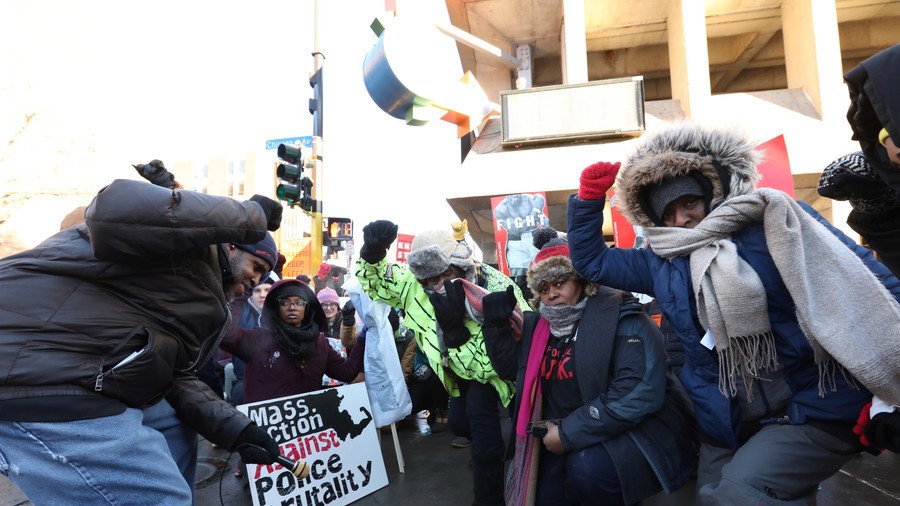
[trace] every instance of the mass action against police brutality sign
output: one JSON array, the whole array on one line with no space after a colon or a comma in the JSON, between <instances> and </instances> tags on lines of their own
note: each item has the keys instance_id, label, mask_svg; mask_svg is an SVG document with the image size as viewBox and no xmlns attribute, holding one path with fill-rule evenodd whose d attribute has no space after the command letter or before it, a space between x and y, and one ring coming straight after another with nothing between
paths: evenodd
<instances>
[{"instance_id":1,"label":"mass action against police brutality sign","mask_svg":"<svg viewBox=\"0 0 900 506\"><path fill-rule=\"evenodd\" d=\"M254 506L292 505L305 506L346 505L388 485L387 477L364 383L359 383L314 392L237 406L239 410L268 432L279 445L282 454L294 460L306 462L310 467L310 475L300 481L288 470L279 465L248 465L247 469Z\"/></svg>"}]
</instances>

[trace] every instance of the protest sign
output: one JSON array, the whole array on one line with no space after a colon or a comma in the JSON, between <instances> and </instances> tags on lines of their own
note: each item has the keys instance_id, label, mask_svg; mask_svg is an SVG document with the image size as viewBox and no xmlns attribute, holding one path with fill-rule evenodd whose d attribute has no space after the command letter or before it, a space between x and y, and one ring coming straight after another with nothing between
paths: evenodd
<instances>
[{"instance_id":1,"label":"protest sign","mask_svg":"<svg viewBox=\"0 0 900 506\"><path fill-rule=\"evenodd\" d=\"M310 476L299 480L288 470L277 464L267 465L246 465L254 506L267 506L288 504L294 506L337 506L349 504L387 485L387 478L365 387L362 383L242 405L237 408L266 431L279 445L282 454L294 460L306 462L310 467Z\"/></svg>"},{"instance_id":2,"label":"protest sign","mask_svg":"<svg viewBox=\"0 0 900 506\"><path fill-rule=\"evenodd\" d=\"M531 261L539 250L532 245L532 233L540 228L549 227L547 200L544 191L534 193L516 194L490 198L491 202L497 258L498 270L511 277L524 275Z\"/></svg>"},{"instance_id":3,"label":"protest sign","mask_svg":"<svg viewBox=\"0 0 900 506\"><path fill-rule=\"evenodd\" d=\"M408 234L398 234L397 239L396 257L396 261L405 264L407 260L407 256L411 250L411 244L415 236Z\"/></svg>"}]
</instances>

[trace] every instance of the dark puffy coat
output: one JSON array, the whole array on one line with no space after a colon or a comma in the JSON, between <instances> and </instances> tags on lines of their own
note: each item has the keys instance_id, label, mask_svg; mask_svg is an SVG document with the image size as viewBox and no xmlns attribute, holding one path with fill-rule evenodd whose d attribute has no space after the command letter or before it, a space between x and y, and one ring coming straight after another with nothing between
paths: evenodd
<instances>
[{"instance_id":1,"label":"dark puffy coat","mask_svg":"<svg viewBox=\"0 0 900 506\"><path fill-rule=\"evenodd\" d=\"M600 286L598 294L589 298L578 327L574 350L576 379L584 404L560 422L560 435L568 451L576 451L598 444L603 444L615 463L626 504L634 503L660 490L660 484L667 493L677 490L688 481L696 467L697 447L686 395L675 377L666 373L667 366L663 348L663 339L656 324L644 313L640 304L629 294ZM524 333L516 351L517 392L523 391L526 366L535 328L540 318L539 312L525 313ZM495 329L490 329L486 338L493 341ZM517 412L521 401L517 394L515 406ZM498 356L492 360L509 360Z\"/></svg>"},{"instance_id":2,"label":"dark puffy coat","mask_svg":"<svg viewBox=\"0 0 900 506\"><path fill-rule=\"evenodd\" d=\"M195 369L210 356L230 319L215 245L222 243L254 243L265 237L266 219L258 204L181 190L174 191L138 181L118 180L100 191L86 211L86 223L57 233L35 248L0 260L0 387L0 399L39 397L49 391L83 395L95 392L133 407L149 406L165 396L185 423L213 442L228 448L249 420L222 401L195 377ZM127 356L135 354L134 360L112 369Z\"/></svg>"},{"instance_id":3,"label":"dark puffy coat","mask_svg":"<svg viewBox=\"0 0 900 506\"><path fill-rule=\"evenodd\" d=\"M859 141L861 148L875 168L877 174L895 191L900 192L900 171L891 167L886 151L878 142L877 137L882 127L887 129L895 145L900 146L900 68L900 43L890 47L865 60L844 75L850 94L851 104L847 117L853 132L853 139Z\"/></svg>"},{"instance_id":4,"label":"dark puffy coat","mask_svg":"<svg viewBox=\"0 0 900 506\"><path fill-rule=\"evenodd\" d=\"M895 145L900 146L900 79L900 43L869 58L845 74L844 78L850 91L851 106L847 116L854 133L852 138L858 141L870 164L882 182L896 192L900 192L900 170L891 166L885 150L877 141L878 131L886 127ZM894 208L884 213L872 214L854 209L848 217L847 224L862 236L879 257L896 275L900 275L900 216Z\"/></svg>"},{"instance_id":5,"label":"dark puffy coat","mask_svg":"<svg viewBox=\"0 0 900 506\"><path fill-rule=\"evenodd\" d=\"M727 397L719 391L719 365L717 353L700 344L704 331L698 320L688 256L665 260L650 248L640 249L608 248L602 236L602 227L604 200L582 200L572 195L568 207L569 243L573 265L586 279L623 290L649 294L655 297L663 314L683 343L685 359L679 378L692 398L697 421L710 443L737 448L741 443L741 432L770 418L787 415L791 424L803 424L818 420L843 423L848 434L862 407L872 396L867 390L850 386L842 374L835 375L836 391L828 390L822 398L818 395L819 373L811 347L797 322L794 305L768 251L762 224L749 225L731 236L739 255L757 274L766 290L770 324L774 333L778 362L783 368L783 376L754 381L753 403L741 407L747 396ZM725 198L752 192L758 177L752 147L733 134L697 130L685 126L658 134L639 148L619 175L617 199L631 222L655 227L644 211L641 196L647 186L669 175L699 171L713 183L713 205ZM856 253L894 296L900 298L900 281L866 249L856 244L826 221L807 204L800 202L800 206ZM703 153L699 160L692 159L691 150ZM827 275L828 265L822 265L822 275Z\"/></svg>"}]
</instances>

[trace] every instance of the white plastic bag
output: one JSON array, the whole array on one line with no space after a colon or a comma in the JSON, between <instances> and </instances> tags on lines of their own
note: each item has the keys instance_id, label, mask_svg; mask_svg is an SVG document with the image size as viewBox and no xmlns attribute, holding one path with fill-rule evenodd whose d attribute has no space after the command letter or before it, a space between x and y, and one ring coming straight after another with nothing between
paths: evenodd
<instances>
[{"instance_id":1,"label":"white plastic bag","mask_svg":"<svg viewBox=\"0 0 900 506\"><path fill-rule=\"evenodd\" d=\"M411 413L412 405L403 375L391 326L388 320L390 306L380 301L374 301L363 291L358 279L349 274L345 279L343 286L367 329L364 361L365 383L369 398L376 427L383 427L404 418Z\"/></svg>"}]
</instances>

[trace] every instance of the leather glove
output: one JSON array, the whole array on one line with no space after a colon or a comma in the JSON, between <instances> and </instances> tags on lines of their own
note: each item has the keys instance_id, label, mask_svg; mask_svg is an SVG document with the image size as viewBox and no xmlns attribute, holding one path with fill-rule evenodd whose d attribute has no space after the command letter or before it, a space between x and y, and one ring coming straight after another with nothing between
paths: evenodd
<instances>
[{"instance_id":1,"label":"leather glove","mask_svg":"<svg viewBox=\"0 0 900 506\"><path fill-rule=\"evenodd\" d=\"M377 220L366 225L363 229L364 244L360 250L360 257L367 262L371 264L377 263L384 259L388 249L397 237L398 226L389 220Z\"/></svg>"},{"instance_id":2,"label":"leather glove","mask_svg":"<svg viewBox=\"0 0 900 506\"><path fill-rule=\"evenodd\" d=\"M485 327L501 327L509 325L508 320L512 315L517 303L514 287L510 284L504 292L493 292L486 295L482 300L484 323Z\"/></svg>"},{"instance_id":3,"label":"leather glove","mask_svg":"<svg viewBox=\"0 0 900 506\"><path fill-rule=\"evenodd\" d=\"M865 427L865 436L871 444L873 446L880 449L886 449L896 453L900 453L900 411L880 413L874 416Z\"/></svg>"},{"instance_id":4,"label":"leather glove","mask_svg":"<svg viewBox=\"0 0 900 506\"><path fill-rule=\"evenodd\" d=\"M611 163L607 162L598 162L589 166L583 170L580 179L578 197L583 200L597 200L605 198L606 193L615 181L616 176L620 167L620 162Z\"/></svg>"},{"instance_id":5,"label":"leather glove","mask_svg":"<svg viewBox=\"0 0 900 506\"><path fill-rule=\"evenodd\" d=\"M444 294L436 293L429 294L429 298L434 309L435 317L444 337L444 343L450 348L457 348L465 344L471 336L470 332L463 324L466 315L464 286L460 283L454 283L450 280L444 280Z\"/></svg>"},{"instance_id":6,"label":"leather glove","mask_svg":"<svg viewBox=\"0 0 900 506\"><path fill-rule=\"evenodd\" d=\"M173 174L166 169L162 161L154 159L147 164L132 165L141 177L155 185L171 189L175 188L177 185Z\"/></svg>"},{"instance_id":7,"label":"leather glove","mask_svg":"<svg viewBox=\"0 0 900 506\"><path fill-rule=\"evenodd\" d=\"M254 423L250 423L236 438L233 450L239 452L244 463L249 464L259 464L268 465L274 463L276 456L280 454L278 444L261 428Z\"/></svg>"},{"instance_id":8,"label":"leather glove","mask_svg":"<svg viewBox=\"0 0 900 506\"><path fill-rule=\"evenodd\" d=\"M252 196L249 200L260 205L265 215L267 222L267 230L272 231L276 231L280 227L283 211L282 205L278 202L262 195L257 194Z\"/></svg>"},{"instance_id":9,"label":"leather glove","mask_svg":"<svg viewBox=\"0 0 900 506\"><path fill-rule=\"evenodd\" d=\"M355 325L355 317L356 311L352 301L347 301L344 305L341 310L342 318L342 323L346 326L351 326Z\"/></svg>"}]
</instances>

